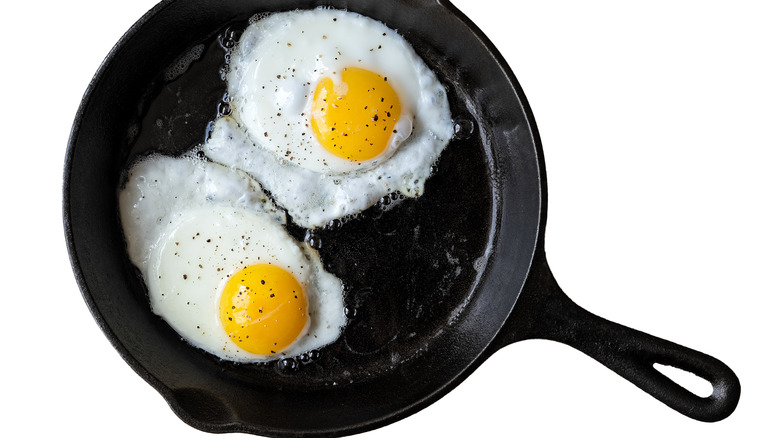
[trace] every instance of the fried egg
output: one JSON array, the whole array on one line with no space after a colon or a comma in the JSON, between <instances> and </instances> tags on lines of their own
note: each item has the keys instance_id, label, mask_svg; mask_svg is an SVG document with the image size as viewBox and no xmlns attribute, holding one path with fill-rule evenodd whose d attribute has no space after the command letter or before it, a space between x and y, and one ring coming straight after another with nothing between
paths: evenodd
<instances>
[{"instance_id":1,"label":"fried egg","mask_svg":"<svg viewBox=\"0 0 780 438\"><path fill-rule=\"evenodd\" d=\"M420 196L433 166L454 132L445 89L408 43L397 33L378 21L350 12L323 9L272 14L259 18L248 27L231 54L227 84L232 110L231 116L217 121L215 129L202 151L212 160L245 170L260 182L300 226L312 228L364 210L389 193L398 192L411 197Z\"/></svg>"},{"instance_id":2,"label":"fried egg","mask_svg":"<svg viewBox=\"0 0 780 438\"><path fill-rule=\"evenodd\" d=\"M268 199L258 184L239 171L199 159L193 155L176 158L158 155L138 161L129 171L127 182L119 195L120 215L131 261L141 272L147 287L152 311L161 317L187 342L223 359L240 362L260 362L310 352L336 340L346 322L341 281L325 270L316 251L294 240L283 227L284 217Z\"/></svg>"}]
</instances>

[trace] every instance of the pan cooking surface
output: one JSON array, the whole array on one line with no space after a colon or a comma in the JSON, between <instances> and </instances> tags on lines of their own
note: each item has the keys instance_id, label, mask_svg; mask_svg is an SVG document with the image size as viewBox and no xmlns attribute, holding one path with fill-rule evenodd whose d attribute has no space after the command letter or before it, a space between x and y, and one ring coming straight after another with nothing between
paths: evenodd
<instances>
[{"instance_id":1,"label":"pan cooking surface","mask_svg":"<svg viewBox=\"0 0 780 438\"><path fill-rule=\"evenodd\" d=\"M294 374L295 378L283 378L284 385L302 388L315 383L346 384L368 379L406 362L424 357L426 349L468 304L486 255L491 229L494 192L488 153L480 135L479 116L469 113L469 96L457 75L457 71L440 55L416 42L415 49L446 86L453 118L456 123L456 135L444 151L422 197L404 199L396 194L387 197L357 217L316 230L305 230L288 221L288 231L297 239L318 248L326 269L343 280L349 321L339 340L310 356L263 365L245 365L222 362L206 353L201 353L227 373L260 385ZM164 70L157 73L144 94L139 96L135 116L128 122L125 166L138 157L154 152L176 155L203 141L213 120L227 109L224 99L226 87L220 73L225 67L225 53L218 36L241 29L241 24L232 23L217 35L198 42L171 59L171 64L191 53L201 54L184 73L172 79ZM140 278L136 278L138 299L145 299L145 290ZM174 337L178 336L160 320L160 329Z\"/></svg>"}]
</instances>

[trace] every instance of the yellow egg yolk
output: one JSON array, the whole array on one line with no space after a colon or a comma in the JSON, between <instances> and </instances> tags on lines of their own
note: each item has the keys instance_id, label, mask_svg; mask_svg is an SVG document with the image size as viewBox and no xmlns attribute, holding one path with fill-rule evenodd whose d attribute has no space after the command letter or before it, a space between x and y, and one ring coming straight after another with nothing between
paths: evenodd
<instances>
[{"instance_id":1,"label":"yellow egg yolk","mask_svg":"<svg viewBox=\"0 0 780 438\"><path fill-rule=\"evenodd\" d=\"M312 125L315 136L324 148L339 157L352 161L363 161L377 157L386 149L393 134L395 125L401 114L401 105L397 95L384 76L359 68L350 67L343 70L340 83L336 84L328 77L320 80L315 90L312 111Z\"/></svg>"},{"instance_id":2,"label":"yellow egg yolk","mask_svg":"<svg viewBox=\"0 0 780 438\"><path fill-rule=\"evenodd\" d=\"M224 330L236 345L249 352L262 355L272 355L280 352L294 342L306 327L308 319L306 294L298 281L288 271L273 265L259 264L246 267L232 276L224 287L220 300L220 317Z\"/></svg>"}]
</instances>

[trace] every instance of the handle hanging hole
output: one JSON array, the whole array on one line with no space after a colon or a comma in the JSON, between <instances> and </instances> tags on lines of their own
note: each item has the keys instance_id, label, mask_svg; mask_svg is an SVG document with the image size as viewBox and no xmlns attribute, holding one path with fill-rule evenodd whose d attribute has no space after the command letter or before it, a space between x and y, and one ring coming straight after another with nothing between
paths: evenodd
<instances>
[{"instance_id":1,"label":"handle hanging hole","mask_svg":"<svg viewBox=\"0 0 780 438\"><path fill-rule=\"evenodd\" d=\"M706 398L712 395L713 391L713 387L711 383L691 372L675 367L654 362L653 367L662 374L674 381L676 383L692 393L702 398Z\"/></svg>"}]
</instances>

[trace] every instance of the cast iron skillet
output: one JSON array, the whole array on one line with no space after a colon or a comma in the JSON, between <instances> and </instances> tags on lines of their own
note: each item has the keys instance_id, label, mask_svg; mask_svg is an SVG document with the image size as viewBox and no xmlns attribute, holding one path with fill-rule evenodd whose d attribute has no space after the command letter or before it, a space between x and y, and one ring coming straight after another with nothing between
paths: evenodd
<instances>
[{"instance_id":1,"label":"cast iron skillet","mask_svg":"<svg viewBox=\"0 0 780 438\"><path fill-rule=\"evenodd\" d=\"M165 0L138 21L111 52L87 89L73 126L64 171L64 226L75 275L94 318L127 363L162 395L181 419L200 430L286 436L328 436L358 433L399 420L436 401L462 381L495 351L513 342L536 337L562 342L586 353L674 409L699 421L719 421L734 411L741 391L737 377L727 366L713 357L599 318L575 305L559 288L547 266L543 249L546 212L546 184L540 139L527 101L509 67L482 33L446 0L371 0ZM354 11L382 21L404 35L445 84L459 132L444 153L422 197L395 202L388 197L356 220L310 232L290 225L290 234L318 246L327 268L343 279L350 321L338 342L309 355L264 365L241 365L224 362L188 345L149 309L143 283L128 261L117 215L116 196L124 168L136 157L153 151L174 154L202 141L209 121L214 119L225 87L218 74L225 57L221 47L254 13L316 7L323 5ZM655 362L688 370L712 383L714 391L708 398L697 397L655 370ZM205 53L183 76L167 81L162 76L168 65L200 43Z\"/></svg>"}]
</instances>

